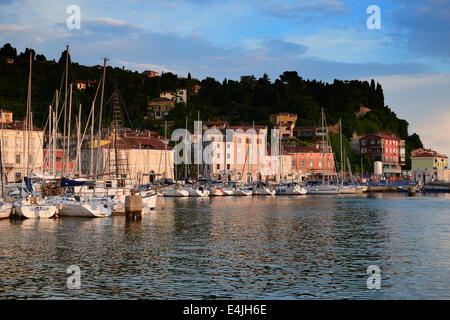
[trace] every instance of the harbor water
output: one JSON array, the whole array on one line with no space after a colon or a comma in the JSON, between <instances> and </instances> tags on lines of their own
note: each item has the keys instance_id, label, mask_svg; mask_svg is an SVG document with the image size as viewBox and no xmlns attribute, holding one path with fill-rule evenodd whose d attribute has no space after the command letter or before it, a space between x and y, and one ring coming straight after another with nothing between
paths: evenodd
<instances>
[{"instance_id":1,"label":"harbor water","mask_svg":"<svg viewBox=\"0 0 450 320\"><path fill-rule=\"evenodd\" d=\"M370 194L354 196L217 197L205 198L158 198L157 210L144 215L141 220L131 221L122 216L99 219L67 218L44 220L0 220L0 299L351 299L450 299L450 195L419 195L411 198L404 194ZM368 266L378 266L380 270L380 289L367 289ZM67 272L69 266L77 266L80 271L80 289L68 289L67 281L71 274Z\"/></svg>"}]
</instances>

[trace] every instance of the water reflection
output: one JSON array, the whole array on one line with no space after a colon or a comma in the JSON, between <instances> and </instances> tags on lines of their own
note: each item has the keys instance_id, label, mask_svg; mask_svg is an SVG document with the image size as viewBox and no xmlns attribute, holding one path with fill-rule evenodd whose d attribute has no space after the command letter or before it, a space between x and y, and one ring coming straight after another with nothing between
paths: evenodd
<instances>
[{"instance_id":1,"label":"water reflection","mask_svg":"<svg viewBox=\"0 0 450 320\"><path fill-rule=\"evenodd\" d=\"M310 298L449 298L450 281L447 275L450 265L450 215L447 196L417 197L384 194L370 195L359 196L313 197L220 197L192 199L159 199L157 210L144 215L141 220L127 220L124 216L101 219L62 218L55 220L0 221L0 266L2 270L0 298L192 298L287 299ZM382 267L382 290L372 292L366 288L366 268L373 264ZM78 265L82 271L82 290L72 292L66 288L66 268L71 265Z\"/></svg>"}]
</instances>

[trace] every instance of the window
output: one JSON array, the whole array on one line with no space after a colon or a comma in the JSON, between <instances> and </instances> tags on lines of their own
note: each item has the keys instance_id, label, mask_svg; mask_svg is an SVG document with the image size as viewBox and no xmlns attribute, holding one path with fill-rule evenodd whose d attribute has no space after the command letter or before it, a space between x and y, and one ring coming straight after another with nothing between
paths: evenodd
<instances>
[{"instance_id":1,"label":"window","mask_svg":"<svg viewBox=\"0 0 450 320\"><path fill-rule=\"evenodd\" d=\"M305 167L305 162L303 160L301 163L302 168L303 167Z\"/></svg>"},{"instance_id":2,"label":"window","mask_svg":"<svg viewBox=\"0 0 450 320\"><path fill-rule=\"evenodd\" d=\"M220 153L217 153L217 159L220 159Z\"/></svg>"},{"instance_id":3,"label":"window","mask_svg":"<svg viewBox=\"0 0 450 320\"><path fill-rule=\"evenodd\" d=\"M216 166L217 170L220 170L220 164L217 164Z\"/></svg>"},{"instance_id":4,"label":"window","mask_svg":"<svg viewBox=\"0 0 450 320\"><path fill-rule=\"evenodd\" d=\"M231 169L231 165L229 164L227 164L227 169L230 170Z\"/></svg>"},{"instance_id":5,"label":"window","mask_svg":"<svg viewBox=\"0 0 450 320\"><path fill-rule=\"evenodd\" d=\"M241 143L242 141L242 139L240 137L237 139L238 143Z\"/></svg>"},{"instance_id":6,"label":"window","mask_svg":"<svg viewBox=\"0 0 450 320\"><path fill-rule=\"evenodd\" d=\"M311 160L310 164L310 168L314 167L313 166L313 162Z\"/></svg>"},{"instance_id":7,"label":"window","mask_svg":"<svg viewBox=\"0 0 450 320\"><path fill-rule=\"evenodd\" d=\"M227 149L230 149L230 144L227 144Z\"/></svg>"},{"instance_id":8,"label":"window","mask_svg":"<svg viewBox=\"0 0 450 320\"><path fill-rule=\"evenodd\" d=\"M246 138L246 143L249 144L250 143L250 139L248 138Z\"/></svg>"},{"instance_id":9,"label":"window","mask_svg":"<svg viewBox=\"0 0 450 320\"><path fill-rule=\"evenodd\" d=\"M322 163L323 162L319 161L319 167L322 168Z\"/></svg>"},{"instance_id":10,"label":"window","mask_svg":"<svg viewBox=\"0 0 450 320\"><path fill-rule=\"evenodd\" d=\"M227 159L230 159L231 158L231 154L227 153Z\"/></svg>"},{"instance_id":11,"label":"window","mask_svg":"<svg viewBox=\"0 0 450 320\"><path fill-rule=\"evenodd\" d=\"M220 148L220 144L218 142L217 146L218 150Z\"/></svg>"},{"instance_id":12,"label":"window","mask_svg":"<svg viewBox=\"0 0 450 320\"><path fill-rule=\"evenodd\" d=\"M20 164L21 162L21 158L20 154L17 154L16 157L16 164Z\"/></svg>"},{"instance_id":13,"label":"window","mask_svg":"<svg viewBox=\"0 0 450 320\"><path fill-rule=\"evenodd\" d=\"M361 145L365 146L366 144L366 140L362 140L361 143Z\"/></svg>"}]
</instances>

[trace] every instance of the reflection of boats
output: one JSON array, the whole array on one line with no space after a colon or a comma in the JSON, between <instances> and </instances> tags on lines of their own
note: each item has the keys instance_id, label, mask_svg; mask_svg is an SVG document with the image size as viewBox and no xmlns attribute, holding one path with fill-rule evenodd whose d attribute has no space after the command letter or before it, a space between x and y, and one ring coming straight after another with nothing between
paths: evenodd
<instances>
[{"instance_id":1,"label":"reflection of boats","mask_svg":"<svg viewBox=\"0 0 450 320\"><path fill-rule=\"evenodd\" d=\"M187 197L189 196L189 192L185 190L184 190L180 187L176 188L167 188L163 193L164 197Z\"/></svg>"},{"instance_id":2,"label":"reflection of boats","mask_svg":"<svg viewBox=\"0 0 450 320\"><path fill-rule=\"evenodd\" d=\"M307 189L304 188L296 184L286 184L288 185L277 186L275 190L277 195L304 195L308 193Z\"/></svg>"},{"instance_id":3,"label":"reflection of boats","mask_svg":"<svg viewBox=\"0 0 450 320\"><path fill-rule=\"evenodd\" d=\"M9 218L11 214L12 208L12 204L10 203L1 203L0 206L0 219Z\"/></svg>"}]
</instances>

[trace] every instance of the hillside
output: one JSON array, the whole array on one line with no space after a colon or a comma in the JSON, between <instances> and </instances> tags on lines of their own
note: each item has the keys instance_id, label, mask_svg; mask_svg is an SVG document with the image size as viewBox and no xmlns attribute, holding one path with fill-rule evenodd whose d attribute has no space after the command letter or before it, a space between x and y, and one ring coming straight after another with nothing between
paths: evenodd
<instances>
[{"instance_id":1,"label":"hillside","mask_svg":"<svg viewBox=\"0 0 450 320\"><path fill-rule=\"evenodd\" d=\"M179 105L169 115L169 119L175 121L175 126L184 127L186 115L193 122L200 110L202 120L227 120L232 124L263 124L274 126L269 121L269 114L287 112L299 114L298 126L320 125L320 110L324 108L328 123L332 125L342 118L345 141L355 133L359 135L374 133L394 134L407 141L407 155L411 149L421 145L420 138L416 135L409 135L407 121L401 119L385 104L382 86L373 80L371 82L354 80L348 81L336 80L332 83L304 79L295 71L287 71L273 81L266 75L258 79L253 76L242 76L239 81L225 79L221 82L209 77L202 80L191 78L181 78L171 73L165 73L158 77L149 78L139 73L121 68L108 67L105 91L105 105L103 118L106 124L110 121L111 109L110 99L116 80L125 110L123 114L125 124L138 128L143 128L161 131L161 126L157 122L144 118L147 114L147 104L150 99L158 97L161 91L182 88L192 89L195 84L200 84L201 88L198 95L190 95L187 107ZM19 54L11 45L7 44L0 49L0 107L13 111L17 120L23 118L26 108L29 50ZM32 77L32 108L36 125L44 126L48 113L48 107L52 102L56 89L64 89L61 86L65 68L65 52L61 52L61 58L57 61L49 61L43 56L32 51L34 59ZM71 61L69 69L69 81L82 80L100 80L102 71L98 66L83 66ZM82 91L74 90L74 106L81 104L87 109L91 105L96 89L96 84ZM361 106L372 110L358 120L357 114ZM13 64L6 63L5 58L15 59ZM351 159L357 169L359 158ZM73 107L73 117L78 113L78 107ZM84 112L84 121L89 113Z\"/></svg>"}]
</instances>

